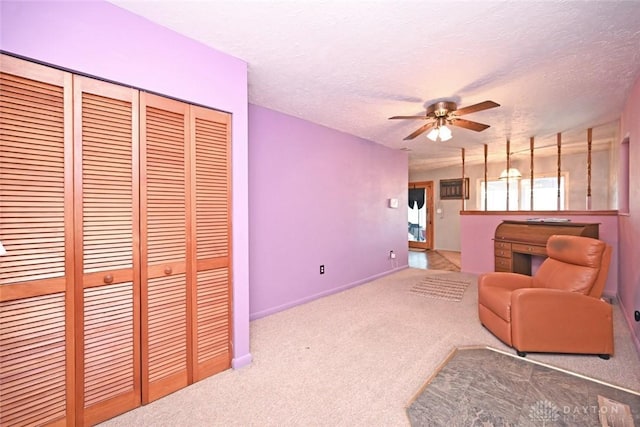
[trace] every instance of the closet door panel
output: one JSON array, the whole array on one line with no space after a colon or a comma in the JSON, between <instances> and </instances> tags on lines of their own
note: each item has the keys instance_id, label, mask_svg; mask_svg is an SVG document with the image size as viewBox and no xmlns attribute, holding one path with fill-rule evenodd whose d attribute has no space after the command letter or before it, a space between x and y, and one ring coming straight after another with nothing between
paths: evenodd
<instances>
[{"instance_id":1,"label":"closet door panel","mask_svg":"<svg viewBox=\"0 0 640 427\"><path fill-rule=\"evenodd\" d=\"M83 404L79 410L84 424L96 423L140 405L140 351L139 276L140 272L139 241L138 92L131 89L74 75L75 143L76 275L83 278L76 290L77 299L83 303L76 324L78 335L76 375L80 380L76 399Z\"/></svg>"},{"instance_id":2,"label":"closet door panel","mask_svg":"<svg viewBox=\"0 0 640 427\"><path fill-rule=\"evenodd\" d=\"M229 269L225 267L216 269L199 271L197 275L197 288L196 325L197 349L195 367L196 375L196 381L229 368L231 360L230 345L230 325L229 320L230 316L229 295Z\"/></svg>"},{"instance_id":3,"label":"closet door panel","mask_svg":"<svg viewBox=\"0 0 640 427\"><path fill-rule=\"evenodd\" d=\"M195 282L195 291L192 296L194 349L193 353L194 377L195 381L229 368L231 360L231 268L230 245L231 228L230 215L230 114L193 106L191 110L192 153L191 172L194 185L194 195L192 209L195 219L192 225L192 234L196 237L192 244L196 261L193 265Z\"/></svg>"},{"instance_id":4,"label":"closet door panel","mask_svg":"<svg viewBox=\"0 0 640 427\"><path fill-rule=\"evenodd\" d=\"M46 425L54 423L73 423L74 402L73 337L73 264L72 155L71 124L72 90L70 74L0 54L0 240L8 253L0 257L0 387L0 425Z\"/></svg>"},{"instance_id":5,"label":"closet door panel","mask_svg":"<svg viewBox=\"0 0 640 427\"><path fill-rule=\"evenodd\" d=\"M2 324L1 338L2 384L1 425L10 425L47 424L57 419L64 419L66 412L66 395L67 383L65 379L67 359L65 348L65 297L63 292L53 294L2 302L0 320Z\"/></svg>"},{"instance_id":6,"label":"closet door panel","mask_svg":"<svg viewBox=\"0 0 640 427\"><path fill-rule=\"evenodd\" d=\"M183 103L145 93L141 93L142 172L142 246L143 360L143 402L149 402L186 386L190 376L188 364L189 340L188 332L189 292L187 273L188 187L186 169L188 162L188 105Z\"/></svg>"}]
</instances>

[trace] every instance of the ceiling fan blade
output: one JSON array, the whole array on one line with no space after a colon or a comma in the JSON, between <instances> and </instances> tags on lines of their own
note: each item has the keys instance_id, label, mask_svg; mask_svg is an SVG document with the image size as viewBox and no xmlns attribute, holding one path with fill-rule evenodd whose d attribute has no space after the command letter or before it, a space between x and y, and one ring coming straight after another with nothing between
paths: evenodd
<instances>
[{"instance_id":1,"label":"ceiling fan blade","mask_svg":"<svg viewBox=\"0 0 640 427\"><path fill-rule=\"evenodd\" d=\"M454 126L460 127L479 132L485 130L491 126L484 124L459 118L452 118L449 123Z\"/></svg>"},{"instance_id":2,"label":"ceiling fan blade","mask_svg":"<svg viewBox=\"0 0 640 427\"><path fill-rule=\"evenodd\" d=\"M413 139L428 130L435 126L436 122L431 122L433 123L428 123L419 128L411 134L404 138L404 140L409 140Z\"/></svg>"},{"instance_id":3,"label":"ceiling fan blade","mask_svg":"<svg viewBox=\"0 0 640 427\"><path fill-rule=\"evenodd\" d=\"M453 112L454 115L459 116L476 112L481 111L492 108L499 107L500 105L492 101L487 100L483 102L466 107L458 109Z\"/></svg>"},{"instance_id":4,"label":"ceiling fan blade","mask_svg":"<svg viewBox=\"0 0 640 427\"><path fill-rule=\"evenodd\" d=\"M430 117L423 115L421 116L394 116L389 118L390 120L397 119L429 119Z\"/></svg>"}]
</instances>

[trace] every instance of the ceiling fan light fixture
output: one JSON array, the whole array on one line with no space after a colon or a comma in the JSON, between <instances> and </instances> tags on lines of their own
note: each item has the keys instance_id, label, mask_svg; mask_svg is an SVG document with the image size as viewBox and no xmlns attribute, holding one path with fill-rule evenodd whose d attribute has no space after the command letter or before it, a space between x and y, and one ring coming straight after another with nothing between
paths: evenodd
<instances>
[{"instance_id":1,"label":"ceiling fan light fixture","mask_svg":"<svg viewBox=\"0 0 640 427\"><path fill-rule=\"evenodd\" d=\"M451 139L452 137L452 133L450 129L445 125L441 125L439 129L439 136L442 142L443 141L447 141Z\"/></svg>"},{"instance_id":2,"label":"ceiling fan light fixture","mask_svg":"<svg viewBox=\"0 0 640 427\"><path fill-rule=\"evenodd\" d=\"M426 137L435 142L438 138L439 134L439 129L436 127L435 127L426 135L428 136Z\"/></svg>"}]
</instances>

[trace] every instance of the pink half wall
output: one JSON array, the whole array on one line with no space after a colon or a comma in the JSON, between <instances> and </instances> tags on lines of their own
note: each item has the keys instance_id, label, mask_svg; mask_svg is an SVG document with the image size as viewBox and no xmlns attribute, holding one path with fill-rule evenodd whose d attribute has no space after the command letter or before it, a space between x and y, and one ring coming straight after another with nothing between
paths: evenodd
<instances>
[{"instance_id":1,"label":"pink half wall","mask_svg":"<svg viewBox=\"0 0 640 427\"><path fill-rule=\"evenodd\" d=\"M407 266L408 259L407 238L407 203L408 161L406 153L262 107L249 105L250 257L250 310L252 320L356 285ZM390 198L398 199L398 208L389 208ZM391 249L398 255L394 261L388 257ZM325 274L319 274L320 265L325 265Z\"/></svg>"},{"instance_id":2,"label":"pink half wall","mask_svg":"<svg viewBox=\"0 0 640 427\"><path fill-rule=\"evenodd\" d=\"M489 215L484 213L479 215L467 214L461 215L460 231L461 235L461 271L477 274L494 271L494 237L497 226L504 220L515 220L522 221L531 216L530 214ZM617 215L563 215L555 214L554 217L566 218L576 223L599 223L599 238L604 241L612 247L612 257L604 292L608 296L615 296L617 292L618 278L618 236Z\"/></svg>"},{"instance_id":3,"label":"pink half wall","mask_svg":"<svg viewBox=\"0 0 640 427\"><path fill-rule=\"evenodd\" d=\"M251 362L249 342L248 181L247 64L176 33L104 1L2 1L0 19L0 48L5 52L79 73L112 81L232 113L233 203L233 367L239 367Z\"/></svg>"}]
</instances>

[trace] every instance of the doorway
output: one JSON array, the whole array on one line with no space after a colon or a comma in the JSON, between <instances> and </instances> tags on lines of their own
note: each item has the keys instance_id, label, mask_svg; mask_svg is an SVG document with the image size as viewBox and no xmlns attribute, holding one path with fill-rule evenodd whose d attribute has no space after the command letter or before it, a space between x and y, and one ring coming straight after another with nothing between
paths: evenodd
<instances>
[{"instance_id":1,"label":"doorway","mask_svg":"<svg viewBox=\"0 0 640 427\"><path fill-rule=\"evenodd\" d=\"M408 188L408 236L409 248L422 249L433 249L433 185L433 181L425 181L423 182L410 182Z\"/></svg>"}]
</instances>

